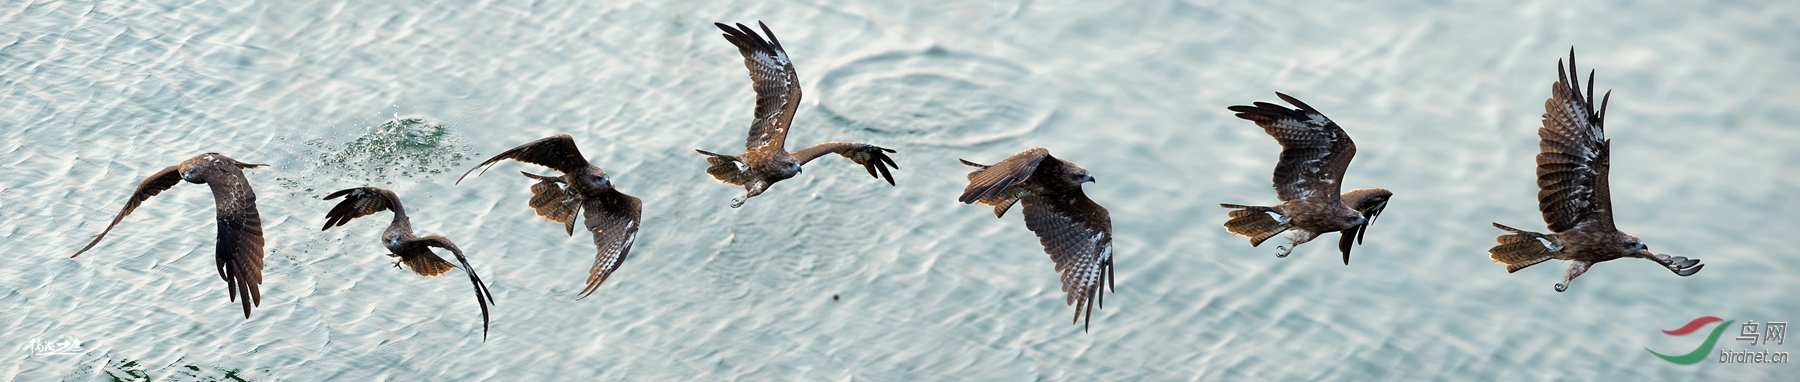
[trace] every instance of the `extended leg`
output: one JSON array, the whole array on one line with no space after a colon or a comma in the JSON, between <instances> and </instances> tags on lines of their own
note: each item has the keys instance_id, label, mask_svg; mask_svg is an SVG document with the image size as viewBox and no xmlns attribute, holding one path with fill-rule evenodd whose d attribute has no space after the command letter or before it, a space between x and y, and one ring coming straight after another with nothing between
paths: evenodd
<instances>
[{"instance_id":1,"label":"extended leg","mask_svg":"<svg viewBox=\"0 0 1800 382\"><path fill-rule=\"evenodd\" d=\"M1555 290L1559 292L1565 291L1572 280L1584 273L1592 263L1585 261L1572 261L1570 266L1567 271L1563 282L1555 285Z\"/></svg>"},{"instance_id":2,"label":"extended leg","mask_svg":"<svg viewBox=\"0 0 1800 382\"><path fill-rule=\"evenodd\" d=\"M1290 229L1291 233L1289 237L1289 244L1284 246L1279 246L1276 248L1280 251L1277 255L1278 258L1284 258L1290 255L1293 250L1299 245L1308 242L1318 235L1309 231L1298 229Z\"/></svg>"},{"instance_id":3,"label":"extended leg","mask_svg":"<svg viewBox=\"0 0 1800 382\"><path fill-rule=\"evenodd\" d=\"M750 198L761 194L766 188L768 184L758 181L747 185L746 186L747 194L742 198L734 198L731 207L734 208L739 208Z\"/></svg>"}]
</instances>

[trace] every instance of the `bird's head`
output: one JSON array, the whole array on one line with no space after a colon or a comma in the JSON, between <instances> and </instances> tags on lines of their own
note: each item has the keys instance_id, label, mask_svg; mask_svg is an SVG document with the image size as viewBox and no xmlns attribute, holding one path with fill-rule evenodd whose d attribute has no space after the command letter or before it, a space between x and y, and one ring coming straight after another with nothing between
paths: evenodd
<instances>
[{"instance_id":1,"label":"bird's head","mask_svg":"<svg viewBox=\"0 0 1800 382\"><path fill-rule=\"evenodd\" d=\"M182 179L188 182L198 184L203 184L205 183L204 179L205 177L202 172L205 166L190 165L184 164L179 168L178 172Z\"/></svg>"},{"instance_id":2,"label":"bird's head","mask_svg":"<svg viewBox=\"0 0 1800 382\"><path fill-rule=\"evenodd\" d=\"M605 175L601 175L597 176L585 177L590 186L601 188L611 187L612 183L609 176Z\"/></svg>"},{"instance_id":3,"label":"bird's head","mask_svg":"<svg viewBox=\"0 0 1800 382\"><path fill-rule=\"evenodd\" d=\"M1063 176L1073 184L1077 184L1095 182L1096 180L1087 170L1071 163L1064 162L1063 171Z\"/></svg>"},{"instance_id":4,"label":"bird's head","mask_svg":"<svg viewBox=\"0 0 1800 382\"><path fill-rule=\"evenodd\" d=\"M800 163L796 161L787 161L775 160L765 165L753 167L753 173L772 182L789 179L799 175L802 171L802 167ZM759 169L762 171L755 171Z\"/></svg>"},{"instance_id":5,"label":"bird's head","mask_svg":"<svg viewBox=\"0 0 1800 382\"><path fill-rule=\"evenodd\" d=\"M1638 256L1653 259L1657 257L1653 253L1649 251L1648 246L1635 236L1625 235L1626 238L1623 243L1626 249L1631 252L1633 256Z\"/></svg>"}]
</instances>

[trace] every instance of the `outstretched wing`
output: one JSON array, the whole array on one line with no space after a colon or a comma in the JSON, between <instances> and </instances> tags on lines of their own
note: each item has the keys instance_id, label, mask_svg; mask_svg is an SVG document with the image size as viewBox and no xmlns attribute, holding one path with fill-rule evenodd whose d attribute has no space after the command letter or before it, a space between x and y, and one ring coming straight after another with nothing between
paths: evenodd
<instances>
[{"instance_id":1,"label":"outstretched wing","mask_svg":"<svg viewBox=\"0 0 1800 382\"><path fill-rule=\"evenodd\" d=\"M182 180L179 171L179 166L170 166L158 171L141 181L134 192L127 200L125 205L108 226L88 244L71 256L73 258L92 248L115 226L143 202L149 198L171 188Z\"/></svg>"},{"instance_id":2,"label":"outstretched wing","mask_svg":"<svg viewBox=\"0 0 1800 382\"><path fill-rule=\"evenodd\" d=\"M449 239L440 235L434 235L416 239L416 241L429 246L446 249L452 252L470 278L473 283L478 303L482 312L484 333L483 340L487 338L489 323L489 305L494 304L491 293L468 262L463 252Z\"/></svg>"},{"instance_id":3,"label":"outstretched wing","mask_svg":"<svg viewBox=\"0 0 1800 382\"><path fill-rule=\"evenodd\" d=\"M218 233L216 245L215 260L220 277L227 283L232 300L236 301L240 296L245 317L249 318L252 306L260 304L260 288L264 263L264 239L254 191L237 164L234 160L226 162L200 162L204 168L195 170L204 182L210 186L215 200Z\"/></svg>"},{"instance_id":4,"label":"outstretched wing","mask_svg":"<svg viewBox=\"0 0 1800 382\"><path fill-rule=\"evenodd\" d=\"M1042 162L1051 157L1046 149L1039 147L1033 147L1011 156L991 166L984 166L964 160L964 164L982 168L967 175L969 181L958 201L967 204L978 202L997 206L996 215L998 217L1004 213L1005 207L1009 207L1014 200L1008 191L1013 185L1026 181Z\"/></svg>"},{"instance_id":5,"label":"outstretched wing","mask_svg":"<svg viewBox=\"0 0 1800 382\"><path fill-rule=\"evenodd\" d=\"M1063 193L1050 195L1026 194L1023 198L1025 219L1028 228L1038 236L1042 245L1056 265L1056 270L1061 274L1062 290L1068 294L1065 303L1076 307L1074 321L1082 321L1084 310L1091 324L1091 311L1102 306L1101 288L1111 288L1113 279L1112 236L1109 214L1106 209L1089 199L1077 186Z\"/></svg>"},{"instance_id":6,"label":"outstretched wing","mask_svg":"<svg viewBox=\"0 0 1800 382\"><path fill-rule=\"evenodd\" d=\"M1337 124L1315 109L1292 97L1278 92L1276 96L1300 108L1294 109L1272 103L1256 102L1251 106L1238 105L1229 107L1239 118L1253 121L1281 144L1283 149L1273 176L1273 185L1282 201L1320 197L1337 202L1344 173L1356 151L1353 141Z\"/></svg>"},{"instance_id":7,"label":"outstretched wing","mask_svg":"<svg viewBox=\"0 0 1800 382\"><path fill-rule=\"evenodd\" d=\"M766 148L783 151L785 138L802 95L798 78L791 61L775 36L766 25L759 22L761 28L768 37L766 41L752 29L740 23L735 27L720 23L714 24L726 33L722 35L739 49L749 73L757 99L753 122L746 143L746 151L753 151Z\"/></svg>"},{"instance_id":8,"label":"outstretched wing","mask_svg":"<svg viewBox=\"0 0 1800 382\"><path fill-rule=\"evenodd\" d=\"M615 271L620 267L628 255L637 235L641 213L641 201L637 198L619 192L615 189L609 189L606 194L586 200L584 207L584 218L586 227L593 235L595 245L598 251L581 297L590 295Z\"/></svg>"},{"instance_id":9,"label":"outstretched wing","mask_svg":"<svg viewBox=\"0 0 1800 382\"><path fill-rule=\"evenodd\" d=\"M792 156L803 165L814 159L828 154L835 153L850 159L856 163L864 166L870 175L879 179L884 179L891 185L895 184L889 168L898 169L897 165L887 154L897 151L869 144L846 142L827 142L794 152Z\"/></svg>"},{"instance_id":10,"label":"outstretched wing","mask_svg":"<svg viewBox=\"0 0 1800 382\"><path fill-rule=\"evenodd\" d=\"M1385 208L1392 195L1391 191L1378 188L1352 190L1342 195L1342 202L1347 206L1360 212L1367 221L1363 224L1341 232L1340 245L1344 263L1348 265L1352 244L1362 244L1363 236L1367 229Z\"/></svg>"},{"instance_id":11,"label":"outstretched wing","mask_svg":"<svg viewBox=\"0 0 1800 382\"><path fill-rule=\"evenodd\" d=\"M1552 85L1552 97L1546 100L1542 126L1538 131L1540 152L1536 157L1540 207L1545 221L1553 232L1565 231L1588 221L1596 222L1610 229L1613 225L1608 187L1609 143L1603 132L1603 119L1610 91L1606 95L1597 114L1592 105L1592 71L1589 77L1588 94L1582 94L1574 60L1574 53L1572 48L1567 72L1559 62L1559 81Z\"/></svg>"},{"instance_id":12,"label":"outstretched wing","mask_svg":"<svg viewBox=\"0 0 1800 382\"><path fill-rule=\"evenodd\" d=\"M571 136L564 134L554 136L533 141L502 152L472 168L456 181L458 182L476 169L486 167L505 159L545 166L567 174L583 172L590 164L582 155Z\"/></svg>"},{"instance_id":13,"label":"outstretched wing","mask_svg":"<svg viewBox=\"0 0 1800 382\"><path fill-rule=\"evenodd\" d=\"M321 230L325 230L335 226L341 226L347 223L350 219L366 216L382 211L396 209L399 205L397 201L398 197L389 190L373 187L356 188L340 190L327 195L323 200L329 200L341 197L346 197L327 213L327 220Z\"/></svg>"}]
</instances>

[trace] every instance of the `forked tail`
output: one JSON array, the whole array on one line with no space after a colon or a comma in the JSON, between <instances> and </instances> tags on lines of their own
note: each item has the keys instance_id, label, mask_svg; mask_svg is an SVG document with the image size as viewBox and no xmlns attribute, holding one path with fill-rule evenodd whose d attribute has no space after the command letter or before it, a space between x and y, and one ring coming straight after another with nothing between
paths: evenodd
<instances>
[{"instance_id":1,"label":"forked tail","mask_svg":"<svg viewBox=\"0 0 1800 382\"><path fill-rule=\"evenodd\" d=\"M1540 233L1525 231L1494 223L1495 227L1509 232L1495 238L1498 244L1489 249L1490 257L1493 261L1506 265L1508 274L1525 268L1554 258L1563 248L1559 240Z\"/></svg>"},{"instance_id":2,"label":"forked tail","mask_svg":"<svg viewBox=\"0 0 1800 382\"><path fill-rule=\"evenodd\" d=\"M579 210L580 204L571 193L562 186L563 182L558 178L532 174L521 171L526 177L540 181L531 187L533 195L528 204L539 215L550 221L563 224L566 234L572 235L574 220Z\"/></svg>"},{"instance_id":3,"label":"forked tail","mask_svg":"<svg viewBox=\"0 0 1800 382\"><path fill-rule=\"evenodd\" d=\"M1264 241L1285 231L1289 228L1287 224L1289 218L1269 207L1228 204L1221 204L1221 207L1235 209L1229 212L1230 219L1223 225L1230 232L1237 235L1248 237L1253 247L1258 246Z\"/></svg>"},{"instance_id":4,"label":"forked tail","mask_svg":"<svg viewBox=\"0 0 1800 382\"><path fill-rule=\"evenodd\" d=\"M710 165L706 172L714 177L714 178L726 183L741 186L749 183L752 179L741 166L744 166L738 158L733 156L719 154L696 149L696 151L702 154L707 155L706 159Z\"/></svg>"}]
</instances>

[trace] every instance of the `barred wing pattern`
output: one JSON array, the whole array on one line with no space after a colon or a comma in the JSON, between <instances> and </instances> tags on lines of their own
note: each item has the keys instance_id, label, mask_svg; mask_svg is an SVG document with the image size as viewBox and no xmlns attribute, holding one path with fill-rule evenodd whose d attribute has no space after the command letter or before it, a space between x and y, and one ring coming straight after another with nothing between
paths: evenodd
<instances>
[{"instance_id":1,"label":"barred wing pattern","mask_svg":"<svg viewBox=\"0 0 1800 382\"><path fill-rule=\"evenodd\" d=\"M962 163L982 169L968 175L969 184L957 201L967 204L977 202L996 206L996 217L1000 217L1017 197L1008 193L1013 186L1027 180L1046 159L1053 159L1045 148L1035 147L1009 157L991 166L986 166L963 160Z\"/></svg>"},{"instance_id":2,"label":"barred wing pattern","mask_svg":"<svg viewBox=\"0 0 1800 382\"><path fill-rule=\"evenodd\" d=\"M1613 227L1608 186L1609 142L1603 132L1603 119L1610 91L1606 95L1597 114L1592 105L1592 73L1590 73L1588 94L1582 95L1572 49L1567 70L1559 63L1559 81L1553 85L1551 98L1547 99L1541 127L1538 131L1540 138L1540 152L1536 157L1540 207L1545 221L1553 232L1569 230L1587 221L1594 221L1609 229ZM1573 82L1569 72L1574 72Z\"/></svg>"},{"instance_id":3,"label":"barred wing pattern","mask_svg":"<svg viewBox=\"0 0 1800 382\"><path fill-rule=\"evenodd\" d=\"M1229 107L1239 118L1255 122L1283 146L1282 154L1273 175L1273 185L1282 201L1322 197L1329 201L1338 201L1343 176L1356 150L1354 143L1339 125L1308 105L1279 91L1276 96L1300 108L1294 109L1266 102L1256 102L1251 106L1238 105Z\"/></svg>"},{"instance_id":4,"label":"barred wing pattern","mask_svg":"<svg viewBox=\"0 0 1800 382\"><path fill-rule=\"evenodd\" d=\"M260 218L255 202L255 194L239 167L232 163L210 162L206 170L199 170L203 181L210 186L214 196L218 231L215 255L216 266L220 276L228 285L231 299L236 302L240 296L245 317L249 318L252 306L260 304L260 287L264 262L264 241Z\"/></svg>"},{"instance_id":5,"label":"barred wing pattern","mask_svg":"<svg viewBox=\"0 0 1800 382\"><path fill-rule=\"evenodd\" d=\"M895 184L889 168L898 169L897 165L887 154L897 151L869 144L846 142L829 142L816 145L795 152L791 155L799 162L804 165L812 160L828 154L838 154L864 167L870 175L879 179L885 179L891 186Z\"/></svg>"},{"instance_id":6,"label":"barred wing pattern","mask_svg":"<svg viewBox=\"0 0 1800 382\"><path fill-rule=\"evenodd\" d=\"M640 199L613 190L601 197L587 200L583 209L586 228L592 233L597 253L584 289L579 296L584 298L594 292L615 271L620 267L630 251L638 232L642 205Z\"/></svg>"},{"instance_id":7,"label":"barred wing pattern","mask_svg":"<svg viewBox=\"0 0 1800 382\"><path fill-rule=\"evenodd\" d=\"M1045 250L1056 264L1056 270L1061 274L1062 290L1068 294L1065 303L1076 307L1074 321L1082 321L1085 311L1090 325L1092 311L1103 306L1102 287L1111 288L1113 279L1112 235L1108 211L1087 197L1078 187L1065 193L1054 195L1026 194L1023 199L1025 219L1028 228L1036 234Z\"/></svg>"},{"instance_id":8,"label":"barred wing pattern","mask_svg":"<svg viewBox=\"0 0 1800 382\"><path fill-rule=\"evenodd\" d=\"M765 24L758 22L759 26L769 39L765 40L749 27L737 23L735 27L721 23L714 24L725 32L722 36L740 49L757 97L754 119L746 141L746 151L755 151L765 149L784 150L784 141L802 95L797 75L791 62L778 40Z\"/></svg>"}]
</instances>

